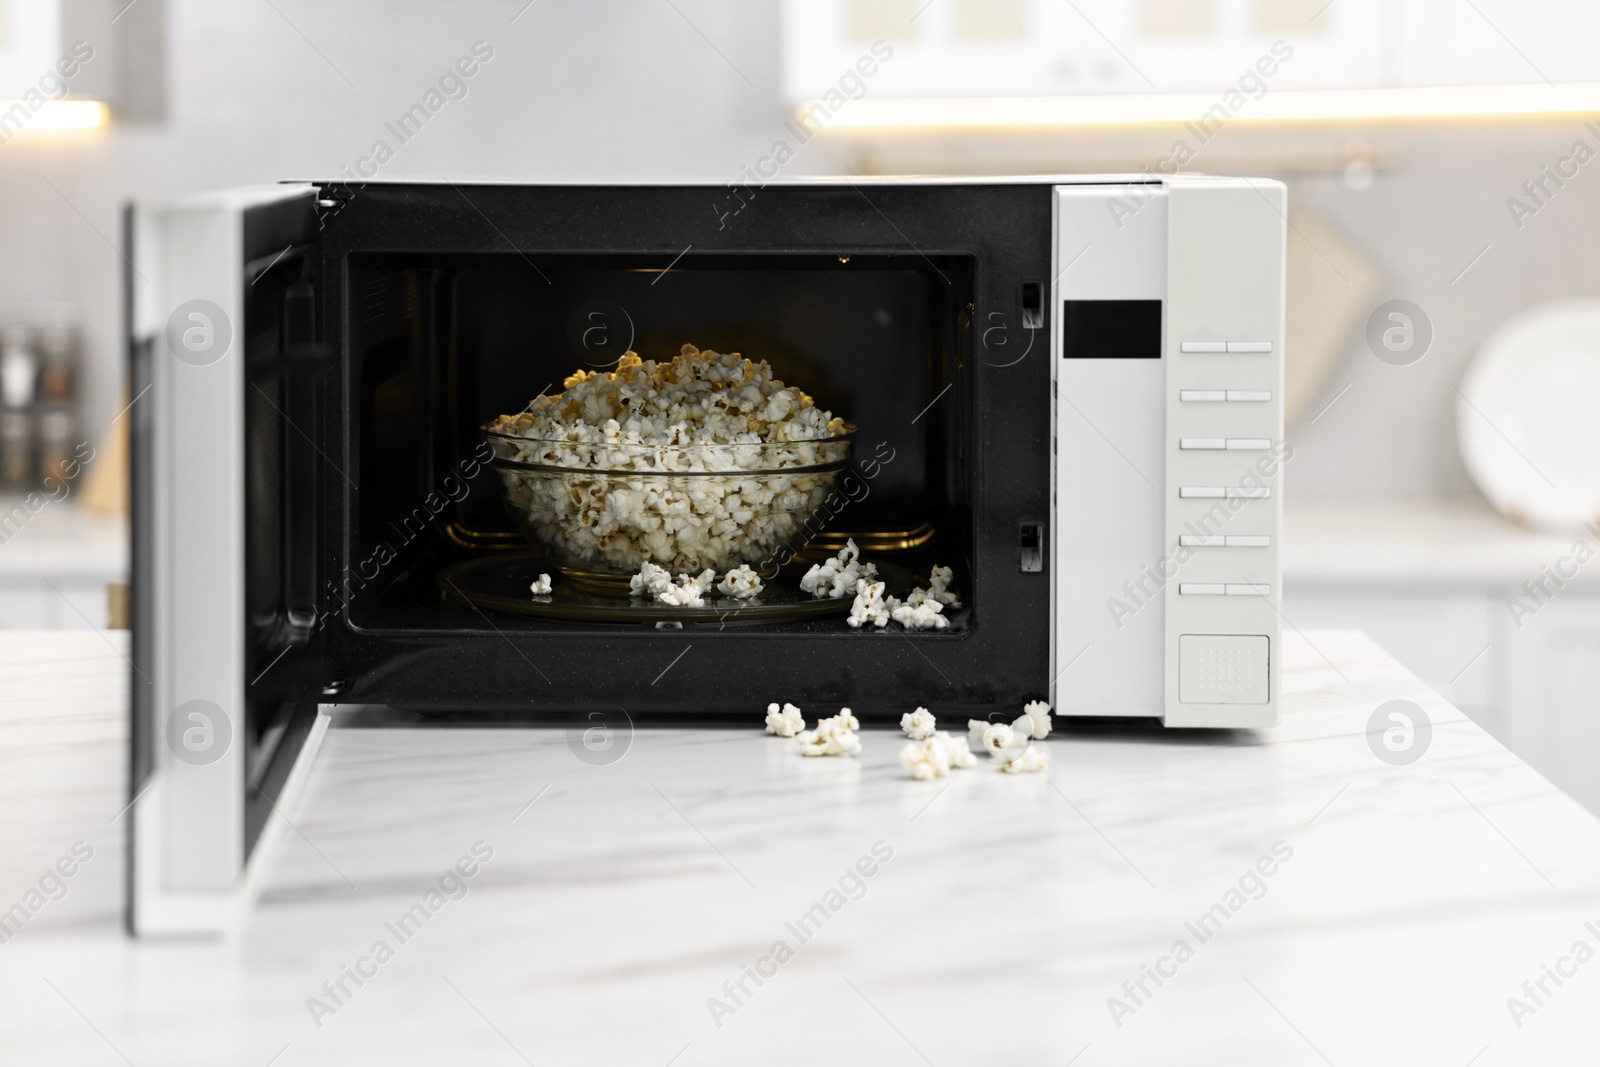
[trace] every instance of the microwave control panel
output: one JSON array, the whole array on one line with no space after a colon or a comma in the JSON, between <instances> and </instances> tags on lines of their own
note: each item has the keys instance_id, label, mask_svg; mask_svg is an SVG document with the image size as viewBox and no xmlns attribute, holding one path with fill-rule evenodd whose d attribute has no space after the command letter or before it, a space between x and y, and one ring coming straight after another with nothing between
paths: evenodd
<instances>
[{"instance_id":1,"label":"microwave control panel","mask_svg":"<svg viewBox=\"0 0 1600 1067\"><path fill-rule=\"evenodd\" d=\"M1266 727L1277 723L1282 630L1280 553L1283 467L1292 454L1283 433L1286 189L1276 182L1214 179L1174 185L1168 192L1168 274L1163 349L1166 365L1166 544L1174 550L1165 589L1165 722L1175 726Z\"/></svg>"},{"instance_id":2,"label":"microwave control panel","mask_svg":"<svg viewBox=\"0 0 1600 1067\"><path fill-rule=\"evenodd\" d=\"M1055 386L1052 699L1058 715L1159 716L1170 726L1232 728L1270 726L1277 722L1281 644L1281 469L1292 453L1283 439L1282 399L1286 194L1280 182L1180 177L1121 184L1061 185L1055 189L1052 357Z\"/></svg>"}]
</instances>

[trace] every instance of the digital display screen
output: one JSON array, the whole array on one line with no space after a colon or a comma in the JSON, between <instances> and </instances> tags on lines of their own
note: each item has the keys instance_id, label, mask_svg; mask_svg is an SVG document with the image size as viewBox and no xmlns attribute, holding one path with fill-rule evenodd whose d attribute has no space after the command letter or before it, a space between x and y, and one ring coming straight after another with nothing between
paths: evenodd
<instances>
[{"instance_id":1,"label":"digital display screen","mask_svg":"<svg viewBox=\"0 0 1600 1067\"><path fill-rule=\"evenodd\" d=\"M1063 303L1062 326L1062 352L1065 359L1160 359L1162 300L1068 300Z\"/></svg>"}]
</instances>

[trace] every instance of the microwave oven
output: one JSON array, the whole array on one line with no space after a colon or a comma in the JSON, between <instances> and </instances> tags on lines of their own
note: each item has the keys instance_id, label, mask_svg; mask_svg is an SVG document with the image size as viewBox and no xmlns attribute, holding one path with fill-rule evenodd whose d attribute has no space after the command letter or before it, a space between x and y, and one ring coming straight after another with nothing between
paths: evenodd
<instances>
[{"instance_id":1,"label":"microwave oven","mask_svg":"<svg viewBox=\"0 0 1600 1067\"><path fill-rule=\"evenodd\" d=\"M701 718L756 724L769 701L793 702L815 717L848 705L867 722L923 705L956 722L1046 699L1059 716L1147 717L1174 727L1258 728L1278 721L1286 195L1266 180L1148 175L1063 178L798 180L756 186L289 182L126 211L134 501L130 925L145 933L216 928L239 891L268 815L314 748L329 705L386 705L427 714L622 715L639 724ZM686 344L758 358L857 429L846 492L809 550L825 554L853 538L866 558L922 579L948 565L960 603L940 631L848 626L843 615L677 621L531 615L462 594L450 575L504 571L531 551L508 514L480 427L629 350L662 359Z\"/></svg>"}]
</instances>

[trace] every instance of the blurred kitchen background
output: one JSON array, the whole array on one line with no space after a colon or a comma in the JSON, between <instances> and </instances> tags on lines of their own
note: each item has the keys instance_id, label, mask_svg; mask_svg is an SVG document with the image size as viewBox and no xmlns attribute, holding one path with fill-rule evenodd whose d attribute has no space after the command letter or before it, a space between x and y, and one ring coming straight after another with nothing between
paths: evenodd
<instances>
[{"instance_id":1,"label":"blurred kitchen background","mask_svg":"<svg viewBox=\"0 0 1600 1067\"><path fill-rule=\"evenodd\" d=\"M1600 535L1579 525L1600 511L1600 250L1600 8L1571 0L802 0L226 0L0 0L0 628L119 626L126 565L122 316L124 203L286 178L704 178L726 183L771 173L774 142L797 146L780 173L1090 173L1172 169L1280 178L1291 190L1285 613L1291 628L1361 627L1570 794L1600 812L1600 564ZM481 40L493 56L403 145L387 129ZM803 145L788 124L816 98L835 101ZM878 40L894 50L865 76L850 73ZM371 153L380 139L395 150L380 166Z\"/></svg>"}]
</instances>

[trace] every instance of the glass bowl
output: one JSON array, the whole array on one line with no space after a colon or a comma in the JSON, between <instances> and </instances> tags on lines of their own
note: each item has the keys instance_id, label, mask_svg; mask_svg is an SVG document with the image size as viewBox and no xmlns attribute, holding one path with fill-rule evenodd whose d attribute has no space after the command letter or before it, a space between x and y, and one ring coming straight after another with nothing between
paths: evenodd
<instances>
[{"instance_id":1,"label":"glass bowl","mask_svg":"<svg viewBox=\"0 0 1600 1067\"><path fill-rule=\"evenodd\" d=\"M628 594L629 580L648 560L675 574L697 575L709 567L720 576L744 564L769 577L820 532L844 503L834 487L853 456L854 431L818 440L745 444L644 445L538 440L485 429L504 499L522 534L567 578L590 591Z\"/></svg>"}]
</instances>

